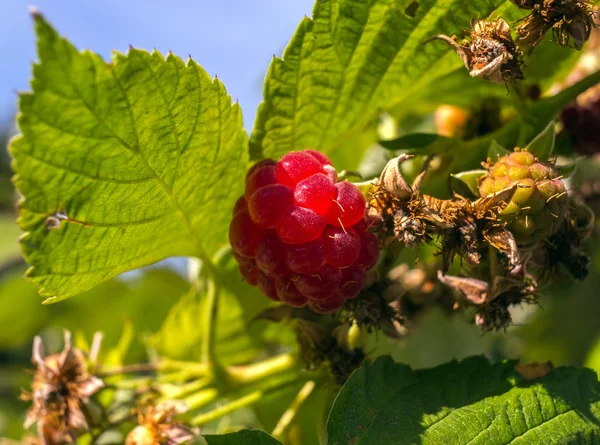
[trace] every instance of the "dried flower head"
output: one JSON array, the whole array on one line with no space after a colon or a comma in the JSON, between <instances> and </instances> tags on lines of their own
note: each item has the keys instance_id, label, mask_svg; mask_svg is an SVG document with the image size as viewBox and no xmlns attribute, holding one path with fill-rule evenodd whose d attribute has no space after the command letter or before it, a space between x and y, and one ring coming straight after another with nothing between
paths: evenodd
<instances>
[{"instance_id":1,"label":"dried flower head","mask_svg":"<svg viewBox=\"0 0 600 445\"><path fill-rule=\"evenodd\" d=\"M163 403L156 405L149 404L139 408L137 412L138 425L129 432L126 438L125 445L176 445L186 443L192 440L198 435L197 431L184 425L184 424L175 420L176 415L184 411L184 407L171 403Z\"/></svg>"},{"instance_id":2,"label":"dried flower head","mask_svg":"<svg viewBox=\"0 0 600 445\"><path fill-rule=\"evenodd\" d=\"M563 47L570 46L571 39L576 50L580 50L585 42L589 39L591 31L594 26L594 17L597 13L593 8L588 0L510 0L519 7L532 10L531 14L524 19L522 24L517 29L520 43L527 46L534 46L541 42L546 32L552 29L555 42Z\"/></svg>"},{"instance_id":3,"label":"dried flower head","mask_svg":"<svg viewBox=\"0 0 600 445\"><path fill-rule=\"evenodd\" d=\"M27 428L37 422L40 439L42 444L60 444L74 442L79 433L89 429L87 417L87 405L90 397L105 385L102 380L88 373L85 354L80 350L73 347L70 332L65 331L64 340L64 348L62 352L45 356L41 338L37 335L34 340L32 360L37 367L32 384L32 393L23 393L23 400L30 400L34 403L27 414L24 425Z\"/></svg>"},{"instance_id":4,"label":"dried flower head","mask_svg":"<svg viewBox=\"0 0 600 445\"><path fill-rule=\"evenodd\" d=\"M472 77L481 77L489 81L497 83L513 82L524 78L521 68L521 59L522 55L511 37L509 25L503 19L489 20L472 20L470 37L459 43L456 36L451 37L440 35L431 38L445 41L457 52Z\"/></svg>"},{"instance_id":5,"label":"dried flower head","mask_svg":"<svg viewBox=\"0 0 600 445\"><path fill-rule=\"evenodd\" d=\"M463 296L467 303L479 307L475 320L479 328L485 331L496 329L505 329L512 321L508 307L524 302L531 302L536 300L536 293L537 283L530 276L525 274L517 278L498 276L494 277L492 285L487 282L476 278L445 275L439 270L438 277L441 282Z\"/></svg>"}]
</instances>

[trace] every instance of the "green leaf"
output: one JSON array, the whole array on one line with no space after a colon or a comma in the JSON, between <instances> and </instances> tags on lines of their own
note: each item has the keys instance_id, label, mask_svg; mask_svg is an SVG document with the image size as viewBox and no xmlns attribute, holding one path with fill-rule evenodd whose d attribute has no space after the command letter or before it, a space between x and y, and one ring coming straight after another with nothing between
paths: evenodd
<instances>
[{"instance_id":1,"label":"green leaf","mask_svg":"<svg viewBox=\"0 0 600 445\"><path fill-rule=\"evenodd\" d=\"M412 0L373 0L369 1L337 0L321 0L316 2L312 20L305 17L285 51L282 59L275 58L270 67L264 86L264 101L259 108L251 140L251 155L256 158L263 156L276 158L289 151L312 147L329 154L334 152L381 112L403 103L408 108L413 107L415 93L435 87L436 82L461 67L460 58L443 42L433 42L423 45L424 41L438 34L454 35L469 27L469 20L476 15L483 17L498 9L499 3L486 0L421 0L415 15L405 13Z\"/></svg>"},{"instance_id":2,"label":"green leaf","mask_svg":"<svg viewBox=\"0 0 600 445\"><path fill-rule=\"evenodd\" d=\"M392 140L382 140L378 143L389 150L401 150L418 149L426 147L436 142L443 141L448 142L452 141L451 139L437 134L429 133L411 133L413 134L404 135Z\"/></svg>"},{"instance_id":3,"label":"green leaf","mask_svg":"<svg viewBox=\"0 0 600 445\"><path fill-rule=\"evenodd\" d=\"M363 445L438 444L442 443L484 445L543 443L589 443L600 434L600 387L594 371L569 367L555 369L543 377L528 381L514 370L514 361L491 365L484 357L475 357L425 370L414 371L408 366L394 363L389 357L380 357L374 364L366 363L351 376L336 399L328 420L328 445Z\"/></svg>"},{"instance_id":4,"label":"green leaf","mask_svg":"<svg viewBox=\"0 0 600 445\"><path fill-rule=\"evenodd\" d=\"M494 140L492 140L487 153L487 157L491 159L494 163L495 162L501 157L510 154L510 151L505 148L499 144Z\"/></svg>"},{"instance_id":5,"label":"green leaf","mask_svg":"<svg viewBox=\"0 0 600 445\"><path fill-rule=\"evenodd\" d=\"M551 155L554 149L555 141L556 138L555 125L554 121L551 121L542 132L535 137L525 148L525 150L535 155L542 160L547 160Z\"/></svg>"},{"instance_id":6,"label":"green leaf","mask_svg":"<svg viewBox=\"0 0 600 445\"><path fill-rule=\"evenodd\" d=\"M450 175L452 190L461 196L466 197L479 197L479 179L486 174L486 170L473 170Z\"/></svg>"},{"instance_id":7,"label":"green leaf","mask_svg":"<svg viewBox=\"0 0 600 445\"><path fill-rule=\"evenodd\" d=\"M131 49L126 56L115 52L111 64L89 51L79 52L37 13L35 17L38 39L39 63L34 66L32 93L21 94L18 124L22 134L14 139L11 146L16 174L15 183L22 194L20 225L26 233L22 241L24 255L32 267L27 274L40 288L40 294L56 301L78 294L118 274L173 256L198 256L207 262L227 240L227 223L233 203L243 190L243 173L247 166L247 136L243 129L240 106L233 104L219 80L214 80L193 60L183 61L170 53L166 59L160 54Z\"/></svg>"},{"instance_id":8,"label":"green leaf","mask_svg":"<svg viewBox=\"0 0 600 445\"><path fill-rule=\"evenodd\" d=\"M281 445L281 443L264 432L256 430L243 430L238 432L224 435L207 435L203 436L207 445Z\"/></svg>"},{"instance_id":9,"label":"green leaf","mask_svg":"<svg viewBox=\"0 0 600 445\"><path fill-rule=\"evenodd\" d=\"M568 178L575 174L577 170L579 163L585 160L587 158L584 156L580 156L575 159L571 162L561 165L556 165L556 169L560 176L565 177L563 178Z\"/></svg>"},{"instance_id":10,"label":"green leaf","mask_svg":"<svg viewBox=\"0 0 600 445\"><path fill-rule=\"evenodd\" d=\"M237 263L229 256L228 261L220 270L219 279L216 283L218 303L218 313L215 322L215 353L223 365L244 363L254 359L259 350L260 343L264 329L269 325L265 323L255 323L249 326L249 319L272 303L256 288L244 283L238 270ZM148 344L157 349L160 354L174 359L191 360L200 359L203 336L202 324L206 318L207 304L207 295L204 289L190 289L168 313L160 330L148 339Z\"/></svg>"}]
</instances>

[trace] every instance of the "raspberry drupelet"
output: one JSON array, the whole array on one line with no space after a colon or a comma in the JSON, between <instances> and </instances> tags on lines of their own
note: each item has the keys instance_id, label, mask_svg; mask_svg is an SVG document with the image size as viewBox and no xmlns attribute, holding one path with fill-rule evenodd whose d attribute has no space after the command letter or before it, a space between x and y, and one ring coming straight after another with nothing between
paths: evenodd
<instances>
[{"instance_id":1,"label":"raspberry drupelet","mask_svg":"<svg viewBox=\"0 0 600 445\"><path fill-rule=\"evenodd\" d=\"M361 192L353 183L337 181L337 175L328 157L314 150L287 153L278 162L268 159L256 164L247 172L245 194L235 203L229 236L234 256L238 262L241 274L250 285L257 286L269 298L297 307L308 305L314 312L325 313L339 309L348 300L356 297L365 285L367 272L377 261L379 253L376 237L369 232L365 214L366 202Z\"/></svg>"}]
</instances>

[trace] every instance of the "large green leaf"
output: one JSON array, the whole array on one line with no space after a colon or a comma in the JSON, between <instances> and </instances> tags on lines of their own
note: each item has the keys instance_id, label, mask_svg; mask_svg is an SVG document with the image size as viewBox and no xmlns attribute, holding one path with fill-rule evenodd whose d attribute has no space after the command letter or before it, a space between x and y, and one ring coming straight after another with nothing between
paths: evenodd
<instances>
[{"instance_id":1,"label":"large green leaf","mask_svg":"<svg viewBox=\"0 0 600 445\"><path fill-rule=\"evenodd\" d=\"M238 432L224 435L207 435L203 437L207 445L281 445L281 443L264 432L256 430L243 430Z\"/></svg>"},{"instance_id":2,"label":"large green leaf","mask_svg":"<svg viewBox=\"0 0 600 445\"><path fill-rule=\"evenodd\" d=\"M409 444L515 444L570 443L584 444L600 437L600 386L594 371L569 367L559 368L538 379L528 380L515 371L513 362L492 365L483 357L476 357L426 370L414 371L408 366L394 363L389 357L380 357L374 364L366 363L352 375L336 399L328 421L328 441L329 445L362 444L394 445Z\"/></svg>"},{"instance_id":3,"label":"large green leaf","mask_svg":"<svg viewBox=\"0 0 600 445\"><path fill-rule=\"evenodd\" d=\"M469 20L475 16L485 17L498 8L498 3L490 0L422 0L416 12L407 9L413 0L327 0L316 2L312 20L305 17L285 51L282 59L274 58L265 82L264 101L259 108L252 137L252 156L277 157L289 151L311 147L330 154L379 113L401 102L415 92L435 84L436 80L454 71L461 65L461 61L449 47L438 41L423 45L424 41L440 33L452 35L469 27Z\"/></svg>"},{"instance_id":4,"label":"large green leaf","mask_svg":"<svg viewBox=\"0 0 600 445\"><path fill-rule=\"evenodd\" d=\"M33 92L20 95L19 135L10 145L15 159L16 184L22 195L20 225L27 233L23 239L23 252L32 266L28 274L40 288L40 294L58 300L80 293L117 274L175 255L197 256L207 261L225 242L230 210L243 188L243 173L247 166L247 136L243 129L240 107L232 103L222 84L213 79L193 60L184 61L171 54L164 56L131 48L127 55L115 53L111 64L89 51L79 52L36 13L39 61L34 67Z\"/></svg>"}]
</instances>

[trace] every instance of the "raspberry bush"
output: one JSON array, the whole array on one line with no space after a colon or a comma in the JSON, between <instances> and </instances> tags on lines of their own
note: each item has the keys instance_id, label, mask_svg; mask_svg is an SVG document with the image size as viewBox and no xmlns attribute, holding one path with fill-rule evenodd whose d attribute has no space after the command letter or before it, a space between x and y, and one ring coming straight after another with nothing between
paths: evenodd
<instances>
[{"instance_id":1,"label":"raspberry bush","mask_svg":"<svg viewBox=\"0 0 600 445\"><path fill-rule=\"evenodd\" d=\"M304 18L281 58L274 57L265 80L264 93L250 136L245 129L240 106L195 60L132 48L107 62L91 51L79 51L33 9L39 53L29 92L19 93L18 133L10 144L19 213L20 241L27 270L18 262L0 263L0 326L0 369L7 356L12 368L25 367L22 343L32 343L33 379L20 396L26 405L15 408L18 426L5 433L6 415L0 415L0 433L31 444L247 444L258 445L592 443L600 434L600 363L597 352L597 224L600 161L594 148L600 116L595 110L600 72L596 7L592 1L384 0L317 0L312 18ZM24 273L48 306L25 303L38 297L19 284ZM14 405L18 394L1 395L0 407ZM37 314L35 322L23 322L26 314Z\"/></svg>"}]
</instances>

